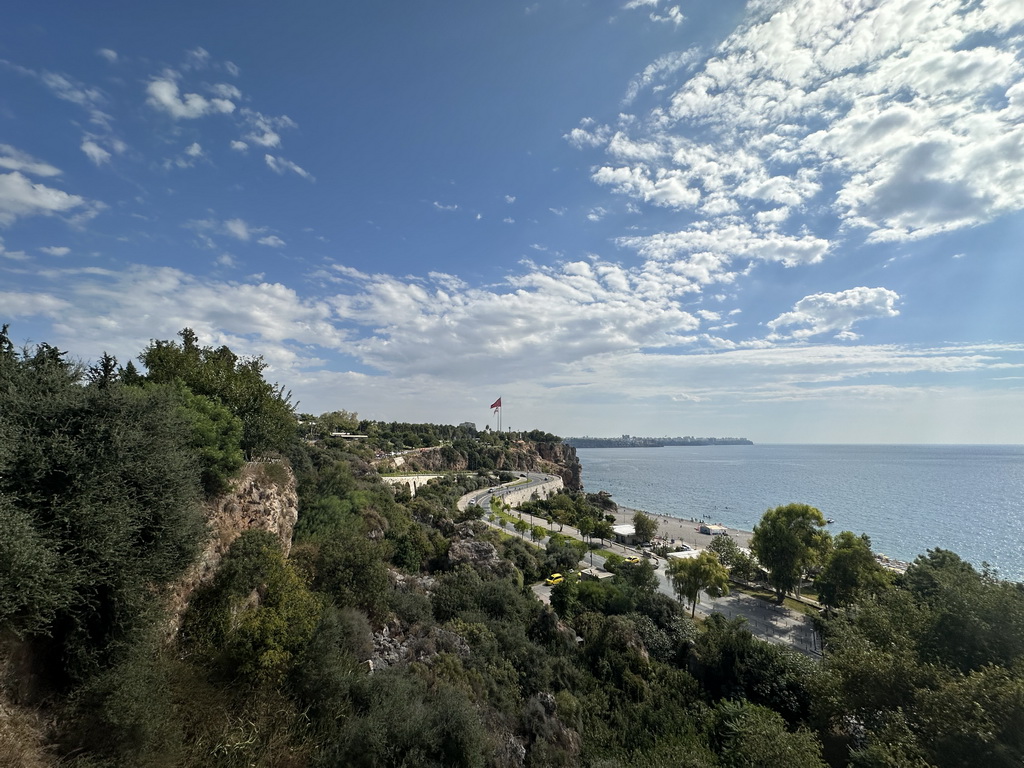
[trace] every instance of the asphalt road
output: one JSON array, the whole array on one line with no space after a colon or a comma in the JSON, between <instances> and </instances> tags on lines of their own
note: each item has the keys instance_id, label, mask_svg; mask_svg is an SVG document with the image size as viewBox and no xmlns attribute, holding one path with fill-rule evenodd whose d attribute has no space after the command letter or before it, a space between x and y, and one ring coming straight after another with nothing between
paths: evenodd
<instances>
[{"instance_id":1,"label":"asphalt road","mask_svg":"<svg viewBox=\"0 0 1024 768\"><path fill-rule=\"evenodd\" d=\"M714 598L702 592L695 612L705 617L713 613L720 613L730 619L738 617L743 618L749 631L756 637L765 641L783 645L810 656L820 657L820 641L808 616L790 609L741 592L732 592L728 595ZM461 498L458 506L464 509L472 500L484 510L483 523L486 519L492 494L501 498L508 492L510 486L500 486L486 491L478 491ZM675 599L675 594L666 571L666 564L658 558L654 558L655 572L659 580L659 591ZM644 554L641 550L606 541L604 548L625 556ZM537 473L524 473L529 483L511 486L517 489L543 484L550 476ZM580 568L604 567L604 557L590 552L580 563ZM551 587L541 584L532 586L532 590L544 603L550 603ZM565 525L559 532L583 540L578 530ZM545 520L525 514L524 519L532 525L546 526ZM547 543L545 539L537 543L541 546Z\"/></svg>"}]
</instances>

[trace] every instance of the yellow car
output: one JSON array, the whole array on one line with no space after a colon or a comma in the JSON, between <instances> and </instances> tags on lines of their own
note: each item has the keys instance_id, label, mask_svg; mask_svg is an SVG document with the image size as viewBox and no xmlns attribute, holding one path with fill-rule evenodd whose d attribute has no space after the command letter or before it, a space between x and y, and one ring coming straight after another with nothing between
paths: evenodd
<instances>
[{"instance_id":1,"label":"yellow car","mask_svg":"<svg viewBox=\"0 0 1024 768\"><path fill-rule=\"evenodd\" d=\"M625 563L636 564L640 564L640 558L636 556L630 556L625 558Z\"/></svg>"},{"instance_id":2,"label":"yellow car","mask_svg":"<svg viewBox=\"0 0 1024 768\"><path fill-rule=\"evenodd\" d=\"M564 581L564 576L560 573L554 573L545 580L545 584L550 586L558 584Z\"/></svg>"}]
</instances>

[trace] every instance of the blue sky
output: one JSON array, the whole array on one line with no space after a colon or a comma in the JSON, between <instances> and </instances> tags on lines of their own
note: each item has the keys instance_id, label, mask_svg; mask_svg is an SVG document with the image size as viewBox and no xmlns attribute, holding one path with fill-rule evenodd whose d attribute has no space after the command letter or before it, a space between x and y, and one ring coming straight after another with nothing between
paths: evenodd
<instances>
[{"instance_id":1,"label":"blue sky","mask_svg":"<svg viewBox=\"0 0 1024 768\"><path fill-rule=\"evenodd\" d=\"M0 34L0 316L16 342L48 341L88 362L107 350L124 362L153 340L191 326L205 342L265 357L270 378L290 388L301 412L348 409L368 418L496 425L487 405L501 395L505 428L539 428L565 435L730 435L766 442L1021 442L1024 422L1024 268L1024 5L1017 0L777 0L489 3L453 1L387 4L223 2L39 2L8 9Z\"/></svg>"}]
</instances>

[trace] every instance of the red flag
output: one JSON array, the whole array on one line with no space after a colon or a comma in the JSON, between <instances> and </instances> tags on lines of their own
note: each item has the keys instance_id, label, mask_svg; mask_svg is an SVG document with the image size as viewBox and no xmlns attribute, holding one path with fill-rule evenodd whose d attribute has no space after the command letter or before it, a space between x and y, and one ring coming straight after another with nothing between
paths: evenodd
<instances>
[{"instance_id":1,"label":"red flag","mask_svg":"<svg viewBox=\"0 0 1024 768\"><path fill-rule=\"evenodd\" d=\"M490 408L495 409L501 408L501 397L499 397L495 402L491 404Z\"/></svg>"}]
</instances>

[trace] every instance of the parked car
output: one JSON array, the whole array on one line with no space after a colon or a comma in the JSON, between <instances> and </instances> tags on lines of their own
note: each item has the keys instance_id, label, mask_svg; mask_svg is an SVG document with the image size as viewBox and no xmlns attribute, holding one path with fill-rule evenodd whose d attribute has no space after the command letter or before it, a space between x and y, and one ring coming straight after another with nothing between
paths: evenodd
<instances>
[{"instance_id":1,"label":"parked car","mask_svg":"<svg viewBox=\"0 0 1024 768\"><path fill-rule=\"evenodd\" d=\"M560 573L553 573L545 580L545 584L549 586L555 585L560 583L564 581L564 576Z\"/></svg>"}]
</instances>

